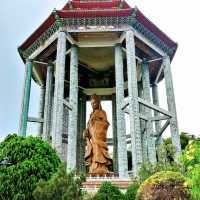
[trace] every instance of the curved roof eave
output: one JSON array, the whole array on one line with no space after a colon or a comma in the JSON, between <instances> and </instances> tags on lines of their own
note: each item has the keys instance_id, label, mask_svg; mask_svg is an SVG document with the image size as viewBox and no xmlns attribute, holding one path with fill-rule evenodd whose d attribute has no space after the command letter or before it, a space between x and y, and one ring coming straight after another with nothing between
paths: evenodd
<instances>
[{"instance_id":1,"label":"curved roof eave","mask_svg":"<svg viewBox=\"0 0 200 200\"><path fill-rule=\"evenodd\" d=\"M178 44L171 39L162 31L152 22L136 7L134 9L136 12L135 19L140 23L147 29L151 32L162 42L168 47L173 50L170 56L171 59L173 59L173 57L176 51ZM42 24L19 48L19 49L23 51L24 50L31 46L50 26L55 23L55 18L53 13L50 14L50 15ZM69 17L69 13L73 13L73 11L69 11L69 12L66 10L61 9L63 10L58 11L58 14L62 16L59 17L67 18ZM85 12L88 17L88 13L87 13L83 10L81 17L84 17L84 14ZM113 10L115 14L116 17L116 10ZM127 12L128 9L123 10ZM89 17L92 17L92 15L89 15ZM98 10L95 11L98 12ZM100 12L102 12L101 9ZM111 12L111 10L108 11ZM79 13L81 12L80 10Z\"/></svg>"}]
</instances>

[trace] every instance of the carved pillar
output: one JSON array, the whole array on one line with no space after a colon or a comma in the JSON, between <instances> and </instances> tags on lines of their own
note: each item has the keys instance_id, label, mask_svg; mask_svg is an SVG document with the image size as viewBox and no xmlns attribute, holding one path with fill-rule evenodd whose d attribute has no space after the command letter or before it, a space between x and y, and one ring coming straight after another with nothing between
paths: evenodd
<instances>
[{"instance_id":1,"label":"carved pillar","mask_svg":"<svg viewBox=\"0 0 200 200\"><path fill-rule=\"evenodd\" d=\"M123 67L123 63L122 50L120 45L117 45L115 48L115 66L116 86L116 102L117 122L117 132L118 152L118 163L119 177L122 178L127 178L128 176L128 164L127 153L126 134L125 115L122 109L123 104L124 100L124 86Z\"/></svg>"},{"instance_id":2,"label":"carved pillar","mask_svg":"<svg viewBox=\"0 0 200 200\"><path fill-rule=\"evenodd\" d=\"M86 95L81 92L80 93L78 107L78 126L77 146L77 167L78 171L85 172L86 168L85 167L85 162L84 158L85 152L85 140L83 138L83 131L86 127Z\"/></svg>"},{"instance_id":3,"label":"carved pillar","mask_svg":"<svg viewBox=\"0 0 200 200\"><path fill-rule=\"evenodd\" d=\"M66 37L65 33L61 31L58 36L57 53L56 67L55 78L54 98L53 111L53 118L52 137L52 144L53 146L57 151L61 158L62 158L62 144L63 124L63 107L64 89L65 69L65 63L66 43Z\"/></svg>"},{"instance_id":4,"label":"carved pillar","mask_svg":"<svg viewBox=\"0 0 200 200\"><path fill-rule=\"evenodd\" d=\"M136 176L139 168L142 162L142 151L141 136L140 129L139 108L138 98L137 77L136 61L135 56L135 49L134 34L132 30L128 30L126 33L126 45L127 61L128 79L128 83L129 103L130 123L131 145L132 143L132 159L133 171L133 175Z\"/></svg>"},{"instance_id":5,"label":"carved pillar","mask_svg":"<svg viewBox=\"0 0 200 200\"><path fill-rule=\"evenodd\" d=\"M176 110L175 98L174 93L172 76L170 64L170 58L167 56L165 56L163 62L164 68L164 72L166 91L167 97L168 109L172 115L172 117L170 120L170 127L171 131L172 143L174 146L176 150L176 156L180 155L181 151L180 139L178 125Z\"/></svg>"},{"instance_id":6,"label":"carved pillar","mask_svg":"<svg viewBox=\"0 0 200 200\"><path fill-rule=\"evenodd\" d=\"M28 118L29 105L30 99L31 85L32 67L32 62L29 60L27 60L26 63L25 72L25 76L23 92L22 101L21 112L20 116L19 129L19 134L22 136L26 136L26 134Z\"/></svg>"},{"instance_id":7,"label":"carved pillar","mask_svg":"<svg viewBox=\"0 0 200 200\"><path fill-rule=\"evenodd\" d=\"M146 121L145 121L141 119L140 120L141 137L142 143L142 147L143 161L146 162L148 161L148 157L147 142L147 136L146 125ZM144 99L144 95L142 83L141 81L139 84L138 82L138 96L143 99ZM140 104L139 106L139 110L141 114L145 115L145 108L144 106Z\"/></svg>"},{"instance_id":8,"label":"carved pillar","mask_svg":"<svg viewBox=\"0 0 200 200\"><path fill-rule=\"evenodd\" d=\"M39 104L39 108L38 117L42 119L43 119L44 115L44 111L45 97L45 88L43 84L40 88L40 93ZM38 136L42 137L43 131L43 123L39 123L38 126Z\"/></svg>"},{"instance_id":9,"label":"carved pillar","mask_svg":"<svg viewBox=\"0 0 200 200\"><path fill-rule=\"evenodd\" d=\"M77 136L77 130L78 110L78 51L77 53L78 50L76 46L74 44L71 48L71 54L70 73L70 86L69 99L69 103L72 109L73 110L69 110L69 115L68 134L68 147L67 160L67 164L69 169L75 169L76 167L76 156Z\"/></svg>"},{"instance_id":10,"label":"carved pillar","mask_svg":"<svg viewBox=\"0 0 200 200\"><path fill-rule=\"evenodd\" d=\"M157 161L156 156L155 140L154 136L153 125L152 121L148 120L146 125L147 137L147 142L148 158L151 163L155 163ZM143 60L142 65L142 73L143 91L144 98L147 102L151 102L150 84L149 70L149 66L147 61L145 60ZM152 116L152 114L151 109L146 107L145 110L145 115L149 118L153 117Z\"/></svg>"},{"instance_id":11,"label":"carved pillar","mask_svg":"<svg viewBox=\"0 0 200 200\"><path fill-rule=\"evenodd\" d=\"M116 96L114 93L112 96L112 121L113 137L113 169L116 173L118 170L118 157L117 142L117 123L116 108Z\"/></svg>"},{"instance_id":12,"label":"carved pillar","mask_svg":"<svg viewBox=\"0 0 200 200\"><path fill-rule=\"evenodd\" d=\"M68 138L68 126L69 112L68 108L65 106L64 105L63 112L63 127L62 142L62 153L63 161L66 162L67 162L67 156L68 140L67 142ZM70 99L68 97L64 99L67 101Z\"/></svg>"},{"instance_id":13,"label":"carved pillar","mask_svg":"<svg viewBox=\"0 0 200 200\"><path fill-rule=\"evenodd\" d=\"M49 143L50 139L50 135L51 121L52 100L53 90L53 66L50 66L50 64L47 68L46 82L45 97L44 114L43 134L42 136L44 140L48 141Z\"/></svg>"},{"instance_id":14,"label":"carved pillar","mask_svg":"<svg viewBox=\"0 0 200 200\"><path fill-rule=\"evenodd\" d=\"M153 104L157 105L158 107L159 105L159 100L158 91L158 87L156 83L155 83L153 84L152 85L152 92ZM161 128L161 122L159 121L155 121L155 130L157 134L158 134ZM163 141L162 136L160 136L160 137L156 139L156 145L160 145ZM158 117L160 116L159 112L155 111L154 112L154 117Z\"/></svg>"}]
</instances>

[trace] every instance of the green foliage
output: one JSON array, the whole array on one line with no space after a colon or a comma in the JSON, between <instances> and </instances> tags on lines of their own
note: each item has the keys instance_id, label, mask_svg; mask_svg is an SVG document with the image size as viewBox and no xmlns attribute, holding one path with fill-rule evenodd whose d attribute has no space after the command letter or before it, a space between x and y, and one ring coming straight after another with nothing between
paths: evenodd
<instances>
[{"instance_id":1,"label":"green foliage","mask_svg":"<svg viewBox=\"0 0 200 200\"><path fill-rule=\"evenodd\" d=\"M157 153L159 162L164 163L174 162L175 152L175 147L172 145L171 138L167 138L169 139L164 140L164 142L160 145L159 146L157 149Z\"/></svg>"},{"instance_id":2,"label":"green foliage","mask_svg":"<svg viewBox=\"0 0 200 200\"><path fill-rule=\"evenodd\" d=\"M146 163L142 164L142 165L139 171L138 175L140 183L141 183L147 179L154 174L161 171L169 171L180 172L181 168L182 167L178 164L174 162L168 163L169 162L163 163L164 162L159 162L155 164L152 164L148 162L149 163Z\"/></svg>"},{"instance_id":3,"label":"green foliage","mask_svg":"<svg viewBox=\"0 0 200 200\"><path fill-rule=\"evenodd\" d=\"M186 168L190 168L192 167L196 164L200 164L200 141L196 140L197 141L190 141L188 145L183 153L180 159L182 163L183 163Z\"/></svg>"},{"instance_id":4,"label":"green foliage","mask_svg":"<svg viewBox=\"0 0 200 200\"><path fill-rule=\"evenodd\" d=\"M124 200L135 200L137 192L140 186L139 182L135 181L128 187L128 188L124 196Z\"/></svg>"},{"instance_id":5,"label":"green foliage","mask_svg":"<svg viewBox=\"0 0 200 200\"><path fill-rule=\"evenodd\" d=\"M111 182L103 182L101 185L100 189L98 190L96 194L92 199L93 200L123 200L124 198L124 196L119 189L119 188L111 184Z\"/></svg>"},{"instance_id":6,"label":"green foliage","mask_svg":"<svg viewBox=\"0 0 200 200\"><path fill-rule=\"evenodd\" d=\"M193 141L195 140L191 141L190 141L188 145L182 155L180 159L183 164L185 167L186 172L185 175L188 179L189 185L191 186L190 191L194 199L200 199L200 186L199 188L200 182L200 141L197 140Z\"/></svg>"},{"instance_id":7,"label":"green foliage","mask_svg":"<svg viewBox=\"0 0 200 200\"><path fill-rule=\"evenodd\" d=\"M196 164L191 170L187 172L188 181L190 188L190 192L194 199L195 199L199 200L200 198L200 164Z\"/></svg>"},{"instance_id":8,"label":"green foliage","mask_svg":"<svg viewBox=\"0 0 200 200\"><path fill-rule=\"evenodd\" d=\"M16 135L8 135L5 140L0 144L0 195L0 199L5 200L26 200L33 199L32 193L36 186L37 182L41 179L48 180L52 174L56 171L60 163L60 160L56 153L47 142L45 142L38 138L32 137L21 137Z\"/></svg>"},{"instance_id":9,"label":"green foliage","mask_svg":"<svg viewBox=\"0 0 200 200\"><path fill-rule=\"evenodd\" d=\"M162 171L157 173L156 173L142 183L138 191L136 198L138 200L142 200L149 199L147 200L166 199L186 199L190 200L191 199L188 193L187 186L186 188L187 183L185 178L182 174L178 172L166 171Z\"/></svg>"},{"instance_id":10,"label":"green foliage","mask_svg":"<svg viewBox=\"0 0 200 200\"><path fill-rule=\"evenodd\" d=\"M83 199L83 193L81 189L81 184L85 179L85 177L81 175L80 177L75 176L75 172L73 171L67 172L66 169L66 165L62 164L64 165L61 165L58 171L53 175L49 181L42 181L38 183L37 187L33 193L34 199L39 200L71 200L76 199L74 200L79 200Z\"/></svg>"}]
</instances>

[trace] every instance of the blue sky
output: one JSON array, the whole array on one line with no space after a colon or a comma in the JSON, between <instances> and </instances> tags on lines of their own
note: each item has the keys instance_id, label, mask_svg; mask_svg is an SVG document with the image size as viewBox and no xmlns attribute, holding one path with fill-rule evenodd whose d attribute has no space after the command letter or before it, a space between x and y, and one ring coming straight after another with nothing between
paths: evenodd
<instances>
[{"instance_id":1,"label":"blue sky","mask_svg":"<svg viewBox=\"0 0 200 200\"><path fill-rule=\"evenodd\" d=\"M199 2L194 0L189 5L188 1L178 1L170 0L166 1L154 0L143 1L139 0L132 1L128 0L129 4L133 6L137 5L144 14L173 39L179 43L179 47L172 64L172 68L178 115L180 131L184 131L196 134L200 134L199 111L200 113L200 91L199 93L200 80L199 76L200 72L199 51L200 37L200 29L198 19L200 19L199 7ZM8 133L13 133L18 131L19 112L20 110L22 89L24 73L24 66L17 51L17 47L43 22L54 8L60 9L67 2L64 0L36 0L32 1L22 0L9 0L1 2L0 31L0 140L5 137ZM33 83L31 94L30 115L37 116L39 88ZM166 104L164 96L164 90L163 83L161 83L160 92L161 105L165 108ZM36 132L36 125L28 127L28 132Z\"/></svg>"}]
</instances>

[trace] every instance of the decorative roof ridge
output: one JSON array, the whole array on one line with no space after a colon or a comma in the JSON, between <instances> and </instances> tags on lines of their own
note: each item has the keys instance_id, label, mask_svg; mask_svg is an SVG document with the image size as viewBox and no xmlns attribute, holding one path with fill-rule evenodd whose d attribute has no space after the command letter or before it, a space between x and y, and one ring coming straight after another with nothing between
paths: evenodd
<instances>
[{"instance_id":1,"label":"decorative roof ridge","mask_svg":"<svg viewBox=\"0 0 200 200\"><path fill-rule=\"evenodd\" d=\"M50 27L55 21L55 18L53 13L54 11L51 12L51 13L43 22L28 38L20 45L20 49L24 49L23 48L25 45L26 43L26 47L27 45L28 47L30 42L31 44L30 39L30 38L35 37L39 37L42 33L41 34L39 30L43 28L42 27L47 25L47 23Z\"/></svg>"},{"instance_id":2,"label":"decorative roof ridge","mask_svg":"<svg viewBox=\"0 0 200 200\"><path fill-rule=\"evenodd\" d=\"M104 7L109 6L111 7L113 5L120 4L118 5L119 7L122 2L125 9L126 8L131 8L131 7L126 1L122 0L115 0L111 1L85 1L87 2L83 1L68 1L62 9L62 10L66 10L70 9L71 6L73 9L73 6L80 6L77 8L80 8L82 6L94 6L96 4L100 4L98 5Z\"/></svg>"},{"instance_id":3,"label":"decorative roof ridge","mask_svg":"<svg viewBox=\"0 0 200 200\"><path fill-rule=\"evenodd\" d=\"M138 7L135 7L136 11L136 19L140 19L138 20L145 26L147 26L150 31L155 32L154 34L160 38L161 39L165 41L167 40L170 44L169 45L170 48L176 47L177 46L177 42L173 41L170 37L159 28L140 11Z\"/></svg>"},{"instance_id":4,"label":"decorative roof ridge","mask_svg":"<svg viewBox=\"0 0 200 200\"><path fill-rule=\"evenodd\" d=\"M119 8L115 9L114 8L112 9L91 9L77 10L58 10L58 12L80 12L93 11L97 12L100 11L121 11L132 10L132 8L128 8L124 9Z\"/></svg>"}]
</instances>

